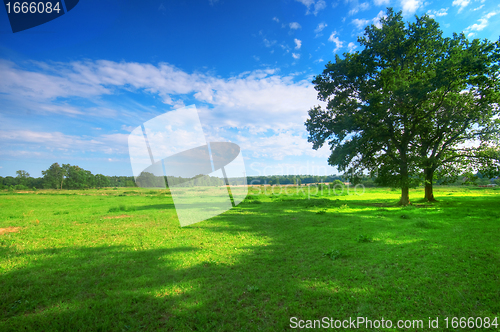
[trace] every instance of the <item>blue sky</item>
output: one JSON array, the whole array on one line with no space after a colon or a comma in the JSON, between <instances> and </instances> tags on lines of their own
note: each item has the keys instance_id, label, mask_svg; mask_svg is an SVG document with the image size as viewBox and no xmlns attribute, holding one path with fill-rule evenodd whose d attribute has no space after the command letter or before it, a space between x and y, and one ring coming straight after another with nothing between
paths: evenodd
<instances>
[{"instance_id":1,"label":"blue sky","mask_svg":"<svg viewBox=\"0 0 500 332\"><path fill-rule=\"evenodd\" d=\"M0 176L15 175L16 170L25 170L36 178L54 162L78 165L93 172L108 175L132 175L127 144L128 133L144 122L166 112L185 106L196 105L208 141L230 141L241 145L248 175L299 174L323 175L337 172L327 164L328 146L314 152L308 142L304 124L309 109L320 103L311 81L336 54L359 50L356 40L367 24L376 24L388 5L402 11L406 20L428 13L438 21L446 37L462 31L470 38L498 40L500 28L500 6L495 1L475 0L433 1L409 0L329 0L246 1L212 0L186 1L110 1L82 0L72 11L48 23L14 34L10 28L6 10L0 10Z\"/></svg>"}]
</instances>

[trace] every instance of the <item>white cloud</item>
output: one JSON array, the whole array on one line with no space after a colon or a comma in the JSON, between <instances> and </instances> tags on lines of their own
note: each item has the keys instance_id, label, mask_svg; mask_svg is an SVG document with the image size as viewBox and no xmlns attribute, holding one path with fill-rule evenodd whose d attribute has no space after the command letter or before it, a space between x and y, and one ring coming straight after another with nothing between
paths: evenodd
<instances>
[{"instance_id":1,"label":"white cloud","mask_svg":"<svg viewBox=\"0 0 500 332\"><path fill-rule=\"evenodd\" d=\"M122 154L128 152L127 143L129 134L107 134L99 136L95 138L84 138L73 135L67 135L60 132L47 132L27 130L0 131L0 140L6 143L13 142L17 144L27 145L42 146L47 150L60 150L71 151L76 150L94 152L102 152L108 154L117 153Z\"/></svg>"},{"instance_id":2,"label":"white cloud","mask_svg":"<svg viewBox=\"0 0 500 332\"><path fill-rule=\"evenodd\" d=\"M296 43L295 49L300 49L302 44L301 40L297 39L294 39L295 45Z\"/></svg>"},{"instance_id":3,"label":"white cloud","mask_svg":"<svg viewBox=\"0 0 500 332\"><path fill-rule=\"evenodd\" d=\"M273 17L273 19L272 20L278 23L280 22L278 18L277 17Z\"/></svg>"},{"instance_id":4,"label":"white cloud","mask_svg":"<svg viewBox=\"0 0 500 332\"><path fill-rule=\"evenodd\" d=\"M390 1L391 0L374 0L374 3L376 6L389 5Z\"/></svg>"},{"instance_id":5,"label":"white cloud","mask_svg":"<svg viewBox=\"0 0 500 332\"><path fill-rule=\"evenodd\" d=\"M316 16L319 12L325 8L326 8L326 2L323 0L318 0L315 4L313 14Z\"/></svg>"},{"instance_id":6,"label":"white cloud","mask_svg":"<svg viewBox=\"0 0 500 332\"><path fill-rule=\"evenodd\" d=\"M308 8L315 3L315 0L295 0L303 4Z\"/></svg>"},{"instance_id":7,"label":"white cloud","mask_svg":"<svg viewBox=\"0 0 500 332\"><path fill-rule=\"evenodd\" d=\"M273 69L255 70L226 78L222 78L208 73L188 73L166 63L155 65L145 63L119 62L99 60L65 63L39 63L28 68L20 68L12 63L4 63L0 68L0 78L9 77L0 81L0 102L3 102L9 93L17 93L16 103L29 101L31 110L38 112L48 112L42 110L42 106L62 113L63 106L72 112L80 112L86 114L87 110L73 104L59 105L54 100L73 96L92 101L105 94L126 92L156 96L175 104L182 103L183 96L192 96L209 131L213 132L229 126L235 128L248 130L251 135L256 132L292 130L298 133L305 133L303 126L307 110L314 105L325 105L317 100L317 93L309 79L299 80L295 75L283 76ZM100 135L94 138L80 137L58 132L41 132L25 130L16 130L11 132L4 131L0 132L0 141L16 141L50 148L111 153L126 153L127 134ZM169 109L157 110L139 104L131 103L134 113L129 114L120 109L107 109L97 108L88 110L101 117L104 112L115 119L127 117L130 121L120 128L126 132L143 122L144 118L151 118ZM338 48L342 43L333 36L332 40ZM301 54L293 54L294 59Z\"/></svg>"},{"instance_id":8,"label":"white cloud","mask_svg":"<svg viewBox=\"0 0 500 332\"><path fill-rule=\"evenodd\" d=\"M263 42L266 48L267 47L271 47L277 43L277 41L275 40L269 41L269 40L265 38L264 37Z\"/></svg>"},{"instance_id":9,"label":"white cloud","mask_svg":"<svg viewBox=\"0 0 500 332\"><path fill-rule=\"evenodd\" d=\"M496 12L491 12L487 14L486 14L481 18L478 20L479 22L467 27L464 31L465 33L469 33L469 34L473 31L480 31L487 27L487 26L489 23L489 19L493 16L497 14Z\"/></svg>"},{"instance_id":10,"label":"white cloud","mask_svg":"<svg viewBox=\"0 0 500 332\"><path fill-rule=\"evenodd\" d=\"M448 14L447 12L449 8L448 7L446 8L442 8L439 10L428 10L427 13L431 18L445 16Z\"/></svg>"},{"instance_id":11,"label":"white cloud","mask_svg":"<svg viewBox=\"0 0 500 332\"><path fill-rule=\"evenodd\" d=\"M453 6L457 6L459 7L458 12L459 14L470 2L470 0L454 0L452 4Z\"/></svg>"},{"instance_id":12,"label":"white cloud","mask_svg":"<svg viewBox=\"0 0 500 332\"><path fill-rule=\"evenodd\" d=\"M316 0L318 1L312 0L295 0L303 4L307 7L306 14L307 15L312 13L316 16L319 12L325 8L326 8L326 2L323 0Z\"/></svg>"},{"instance_id":13,"label":"white cloud","mask_svg":"<svg viewBox=\"0 0 500 332\"><path fill-rule=\"evenodd\" d=\"M300 58L300 54L292 53L292 57L295 59L299 59Z\"/></svg>"},{"instance_id":14,"label":"white cloud","mask_svg":"<svg viewBox=\"0 0 500 332\"><path fill-rule=\"evenodd\" d=\"M422 1L420 0L401 0L401 4L403 13L403 15L410 15L416 12L422 5Z\"/></svg>"},{"instance_id":15,"label":"white cloud","mask_svg":"<svg viewBox=\"0 0 500 332\"><path fill-rule=\"evenodd\" d=\"M473 11L476 11L482 9L484 6L484 4L478 7L473 9Z\"/></svg>"},{"instance_id":16,"label":"white cloud","mask_svg":"<svg viewBox=\"0 0 500 332\"><path fill-rule=\"evenodd\" d=\"M356 6L348 12L348 16L351 16L361 11L364 11L370 8L370 6L368 2L364 2Z\"/></svg>"},{"instance_id":17,"label":"white cloud","mask_svg":"<svg viewBox=\"0 0 500 332\"><path fill-rule=\"evenodd\" d=\"M354 51L357 47L357 45L355 43L351 42L350 42L347 47L348 47L348 51L351 53L355 52Z\"/></svg>"},{"instance_id":18,"label":"white cloud","mask_svg":"<svg viewBox=\"0 0 500 332\"><path fill-rule=\"evenodd\" d=\"M383 18L385 18L387 17L384 11L380 11L377 15L377 16L372 19L372 24L374 24L377 28L381 28L382 26L381 22L379 21Z\"/></svg>"},{"instance_id":19,"label":"white cloud","mask_svg":"<svg viewBox=\"0 0 500 332\"><path fill-rule=\"evenodd\" d=\"M289 24L290 29L295 30L300 29L301 27L301 25L300 24L296 22L293 22Z\"/></svg>"},{"instance_id":20,"label":"white cloud","mask_svg":"<svg viewBox=\"0 0 500 332\"><path fill-rule=\"evenodd\" d=\"M339 41L341 40L336 36L337 34L337 32L335 30L330 36L328 40L334 43L335 44L335 48L333 51L333 53L336 53L339 49L343 47L343 41Z\"/></svg>"},{"instance_id":21,"label":"white cloud","mask_svg":"<svg viewBox=\"0 0 500 332\"><path fill-rule=\"evenodd\" d=\"M326 26L327 28L327 24L323 22L321 22L321 24L320 22L314 31L316 33L315 38L319 37L323 35L321 32L323 31Z\"/></svg>"},{"instance_id":22,"label":"white cloud","mask_svg":"<svg viewBox=\"0 0 500 332\"><path fill-rule=\"evenodd\" d=\"M282 160L288 156L299 156L306 155L314 157L320 157L327 158L330 154L328 147L316 151L312 149L312 144L308 142L306 138L294 131L284 131L268 137L263 137L261 136L251 140L246 140L245 137L239 137L239 139L242 150L256 158L262 158L278 160ZM293 172L290 174L298 174Z\"/></svg>"},{"instance_id":23,"label":"white cloud","mask_svg":"<svg viewBox=\"0 0 500 332\"><path fill-rule=\"evenodd\" d=\"M327 24L323 22L321 23L319 23L317 27L314 31L315 33L319 33L319 32L323 31L324 28L327 27Z\"/></svg>"},{"instance_id":24,"label":"white cloud","mask_svg":"<svg viewBox=\"0 0 500 332\"><path fill-rule=\"evenodd\" d=\"M370 22L369 20L365 19L353 19L352 22L358 29L364 29Z\"/></svg>"}]
</instances>

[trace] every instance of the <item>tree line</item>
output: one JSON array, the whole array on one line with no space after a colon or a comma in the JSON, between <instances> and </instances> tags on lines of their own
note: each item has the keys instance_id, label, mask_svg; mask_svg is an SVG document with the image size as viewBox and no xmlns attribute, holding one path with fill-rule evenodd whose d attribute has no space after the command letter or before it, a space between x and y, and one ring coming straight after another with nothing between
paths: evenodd
<instances>
[{"instance_id":1,"label":"tree line","mask_svg":"<svg viewBox=\"0 0 500 332\"><path fill-rule=\"evenodd\" d=\"M193 178L169 177L157 176L147 172L142 172L136 181L133 176L107 176L100 174L94 174L78 166L54 163L46 170L42 172L43 177L37 178L31 177L29 173L23 170L16 171L16 177L9 176L0 178L0 189L13 189L17 190L38 189L84 189L110 187L132 187L163 188L169 184L179 186L224 186L224 180L217 177L211 177L198 175ZM331 183L335 181L348 182L350 177L346 175L317 176L313 175L273 175L271 176L248 176L246 180L248 185L306 185L316 183ZM478 173L473 174L465 173L454 181L450 182L448 177L437 178L435 183L452 185L473 184L485 185L493 183L500 185L500 178L490 178L486 175ZM357 178L356 183L360 183L367 187L375 187L381 183L377 178L365 175ZM230 178L232 184L244 184L244 178Z\"/></svg>"},{"instance_id":2,"label":"tree line","mask_svg":"<svg viewBox=\"0 0 500 332\"><path fill-rule=\"evenodd\" d=\"M42 177L36 178L31 177L29 173L23 170L16 171L16 177L9 176L5 177L0 177L0 189L14 189L18 190L35 189L84 189L110 187L135 187L134 176L106 176L102 174L93 174L89 171L75 165L54 163L46 170L42 171Z\"/></svg>"}]
</instances>

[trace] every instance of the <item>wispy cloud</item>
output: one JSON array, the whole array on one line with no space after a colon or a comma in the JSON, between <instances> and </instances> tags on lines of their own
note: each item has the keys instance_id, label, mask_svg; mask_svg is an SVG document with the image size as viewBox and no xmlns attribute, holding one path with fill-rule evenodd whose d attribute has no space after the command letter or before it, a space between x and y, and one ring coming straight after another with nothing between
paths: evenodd
<instances>
[{"instance_id":1,"label":"wispy cloud","mask_svg":"<svg viewBox=\"0 0 500 332\"><path fill-rule=\"evenodd\" d=\"M291 22L293 23L289 23L289 25L290 29L295 30L300 29L301 27L301 25L300 24L296 22Z\"/></svg>"},{"instance_id":2,"label":"wispy cloud","mask_svg":"<svg viewBox=\"0 0 500 332\"><path fill-rule=\"evenodd\" d=\"M302 41L298 39L294 39L294 43L296 44L295 49L297 49L297 50L301 48L302 42Z\"/></svg>"},{"instance_id":3,"label":"wispy cloud","mask_svg":"<svg viewBox=\"0 0 500 332\"><path fill-rule=\"evenodd\" d=\"M33 146L42 146L44 151L57 150L63 150L67 151L74 150L94 152L102 152L108 154L123 154L128 152L127 144L128 138L128 134L109 134L101 135L95 138L83 138L79 136L64 134L60 132L49 132L26 130L8 130L0 132L0 139L5 143L15 142L18 145Z\"/></svg>"},{"instance_id":4,"label":"wispy cloud","mask_svg":"<svg viewBox=\"0 0 500 332\"><path fill-rule=\"evenodd\" d=\"M467 27L464 31L470 37L474 36L475 35L474 31L480 31L487 27L489 23L489 19L497 14L497 12L491 12L486 14L477 21L480 23L476 23L472 25Z\"/></svg>"},{"instance_id":5,"label":"wispy cloud","mask_svg":"<svg viewBox=\"0 0 500 332\"><path fill-rule=\"evenodd\" d=\"M370 20L366 19L353 19L351 23L355 25L358 29L364 29L370 22Z\"/></svg>"},{"instance_id":6,"label":"wispy cloud","mask_svg":"<svg viewBox=\"0 0 500 332\"><path fill-rule=\"evenodd\" d=\"M318 36L322 36L322 33L321 33L324 29L325 28L327 27L327 24L323 22L321 22L321 24L320 22L314 31L316 33L315 38L320 37Z\"/></svg>"},{"instance_id":7,"label":"wispy cloud","mask_svg":"<svg viewBox=\"0 0 500 332\"><path fill-rule=\"evenodd\" d=\"M351 42L350 42L347 47L348 47L348 51L351 53L355 52L354 51L357 47L357 45L355 43Z\"/></svg>"},{"instance_id":8,"label":"wispy cloud","mask_svg":"<svg viewBox=\"0 0 500 332\"><path fill-rule=\"evenodd\" d=\"M458 12L459 13L466 7L469 5L470 1L471 0L454 0L452 3L453 6L455 6L459 7Z\"/></svg>"},{"instance_id":9,"label":"wispy cloud","mask_svg":"<svg viewBox=\"0 0 500 332\"><path fill-rule=\"evenodd\" d=\"M272 20L278 23L280 22L278 18L277 17L273 17L273 19Z\"/></svg>"},{"instance_id":10,"label":"wispy cloud","mask_svg":"<svg viewBox=\"0 0 500 332\"><path fill-rule=\"evenodd\" d=\"M283 158L289 155L302 155L319 156L320 152L311 150L303 124L308 110L311 106L325 103L317 101L317 93L309 79L301 79L296 75L280 75L278 71L271 68L246 72L226 78L207 73L189 73L165 63L154 65L146 63L120 62L98 60L63 63L40 63L23 68L13 63L4 64L0 72L2 78L14 73L18 75L16 92L32 95L30 88L39 86L40 98L31 100L33 109L43 112L37 105L56 108L63 107L52 103L67 96L69 91L85 103L110 93L121 95L125 90L130 95L138 94L141 100L147 95L176 103L189 97L196 106L204 123L207 135L223 137L234 142L234 128L243 133L247 140L245 147L260 155L264 153L275 159ZM0 132L0 154L11 153L19 155L24 151L47 151L51 160L61 157L61 153L77 155L77 151L85 151L94 158L104 158L103 155L127 155L127 142L128 132L147 119L169 110L153 110L138 103L133 106L135 112L126 116L131 119L128 123L114 123L115 128L123 133L109 132L109 126L99 131L87 131L80 136L73 131L50 130L37 130L29 128L14 128ZM11 81L0 80L0 104L8 95L3 92L14 88ZM86 116L79 103L75 104L67 99L67 108L77 116ZM109 112L114 111L113 119L124 118L123 110L110 108ZM294 148L284 152L279 150L287 144L294 144ZM262 145L267 140L279 144L274 146ZM36 82L21 78L36 76ZM88 128L104 125L97 121ZM301 55L293 52L292 57L297 60ZM105 160L115 157L106 156ZM86 87L79 91L77 87Z\"/></svg>"},{"instance_id":11,"label":"wispy cloud","mask_svg":"<svg viewBox=\"0 0 500 332\"><path fill-rule=\"evenodd\" d=\"M449 8L448 7L446 8L442 8L439 10L428 10L427 13L431 18L445 16L448 14L447 12Z\"/></svg>"},{"instance_id":12,"label":"wispy cloud","mask_svg":"<svg viewBox=\"0 0 500 332\"><path fill-rule=\"evenodd\" d=\"M319 32L323 31L324 28L327 27L327 24L323 22L321 23L319 23L317 27L314 31L315 33L319 33Z\"/></svg>"},{"instance_id":13,"label":"wispy cloud","mask_svg":"<svg viewBox=\"0 0 500 332\"><path fill-rule=\"evenodd\" d=\"M348 16L351 16L361 11L369 10L370 6L368 2L364 2L360 4L351 9L348 13Z\"/></svg>"},{"instance_id":14,"label":"wispy cloud","mask_svg":"<svg viewBox=\"0 0 500 332\"><path fill-rule=\"evenodd\" d=\"M372 24L379 28L382 26L380 20L386 16L385 12L381 10L374 18L370 20L366 19L354 19L350 22L356 26L356 28L360 30L363 29L370 24Z\"/></svg>"},{"instance_id":15,"label":"wispy cloud","mask_svg":"<svg viewBox=\"0 0 500 332\"><path fill-rule=\"evenodd\" d=\"M335 49L334 47L333 53L336 53L339 49L343 47L343 41L339 41L341 40L337 37L337 32L335 31L333 31L328 40L334 43L335 45Z\"/></svg>"},{"instance_id":16,"label":"wispy cloud","mask_svg":"<svg viewBox=\"0 0 500 332\"><path fill-rule=\"evenodd\" d=\"M316 16L320 11L326 8L326 2L323 0L295 0L303 4L307 7L306 14L306 15L313 14Z\"/></svg>"},{"instance_id":17,"label":"wispy cloud","mask_svg":"<svg viewBox=\"0 0 500 332\"><path fill-rule=\"evenodd\" d=\"M271 40L271 41L265 38L264 37L263 42L266 48L267 47L271 47L277 43L277 41L275 40Z\"/></svg>"},{"instance_id":18,"label":"wispy cloud","mask_svg":"<svg viewBox=\"0 0 500 332\"><path fill-rule=\"evenodd\" d=\"M401 0L401 5L403 13L403 15L407 16L408 15L414 14L419 8L423 6L423 4L421 0Z\"/></svg>"},{"instance_id":19,"label":"wispy cloud","mask_svg":"<svg viewBox=\"0 0 500 332\"><path fill-rule=\"evenodd\" d=\"M390 0L374 0L374 4L377 6L388 5L390 4Z\"/></svg>"}]
</instances>

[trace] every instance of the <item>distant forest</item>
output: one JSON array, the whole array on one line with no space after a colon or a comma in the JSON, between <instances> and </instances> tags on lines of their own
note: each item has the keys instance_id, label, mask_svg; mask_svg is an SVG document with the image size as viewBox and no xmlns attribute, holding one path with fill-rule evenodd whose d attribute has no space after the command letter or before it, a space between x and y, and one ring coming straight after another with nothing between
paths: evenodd
<instances>
[{"instance_id":1,"label":"distant forest","mask_svg":"<svg viewBox=\"0 0 500 332\"><path fill-rule=\"evenodd\" d=\"M20 190L37 189L84 189L110 187L138 187L133 176L107 176L100 174L94 174L75 165L53 163L47 170L42 171L42 177L34 178L26 171L20 170L16 172L16 177L10 176L0 177L0 189ZM306 185L316 183L330 183L337 180L345 182L346 178L340 175L321 176L307 175L275 175L271 176L247 176L248 185ZM224 185L224 180L219 178L199 175L192 178L170 177L165 177L143 172L137 179L138 186L151 188L162 187L166 184L181 186L187 186ZM500 179L493 179L483 178L479 173L472 176L460 177L454 181L444 182L438 179L437 184L449 184L453 185L472 184L485 185L495 183L500 185ZM357 181L366 187L372 187L377 186L377 178L363 177ZM230 184L244 184L244 178L229 178Z\"/></svg>"}]
</instances>

